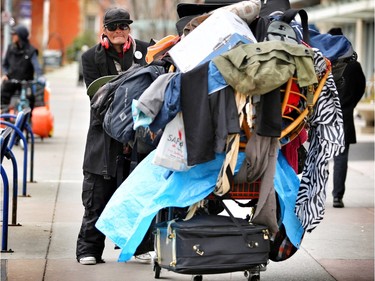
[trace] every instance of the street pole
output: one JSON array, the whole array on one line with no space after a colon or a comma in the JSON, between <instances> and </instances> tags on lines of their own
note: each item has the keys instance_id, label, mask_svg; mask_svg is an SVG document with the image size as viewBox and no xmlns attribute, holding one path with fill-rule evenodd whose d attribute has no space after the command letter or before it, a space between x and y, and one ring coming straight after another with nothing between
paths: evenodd
<instances>
[{"instance_id":1,"label":"street pole","mask_svg":"<svg viewBox=\"0 0 375 281\"><path fill-rule=\"evenodd\" d=\"M43 7L43 47L42 45L43 50L47 48L48 43L49 31L49 23L50 5L50 1L48 0L44 0Z\"/></svg>"},{"instance_id":2,"label":"street pole","mask_svg":"<svg viewBox=\"0 0 375 281\"><path fill-rule=\"evenodd\" d=\"M4 58L6 51L7 48L10 43L10 39L11 25L15 24L14 23L14 20L12 16L12 0L5 0L5 4L4 11L6 19L6 22L3 22L4 26L3 42L3 46L2 50L3 50L2 58Z\"/></svg>"},{"instance_id":3,"label":"street pole","mask_svg":"<svg viewBox=\"0 0 375 281\"><path fill-rule=\"evenodd\" d=\"M50 6L50 0L44 0L43 7L43 40L42 44L43 56L44 57L44 52L47 48L48 47L49 33L49 24ZM43 73L45 70L45 65L44 58L43 59Z\"/></svg>"}]
</instances>

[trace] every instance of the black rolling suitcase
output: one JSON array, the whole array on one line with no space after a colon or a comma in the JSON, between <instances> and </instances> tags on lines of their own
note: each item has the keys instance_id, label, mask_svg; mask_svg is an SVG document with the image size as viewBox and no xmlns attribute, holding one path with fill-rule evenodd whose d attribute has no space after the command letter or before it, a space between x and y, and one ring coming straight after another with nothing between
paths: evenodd
<instances>
[{"instance_id":1,"label":"black rolling suitcase","mask_svg":"<svg viewBox=\"0 0 375 281\"><path fill-rule=\"evenodd\" d=\"M156 267L155 274L155 278L159 278L160 269L164 268L177 273L188 274L214 274L238 271L245 271L258 266L267 264L270 248L270 243L268 229L264 226L252 224L243 219L217 215L198 215L187 221L180 220L164 222L156 224L155 231L155 249L157 257L155 263Z\"/></svg>"}]
</instances>

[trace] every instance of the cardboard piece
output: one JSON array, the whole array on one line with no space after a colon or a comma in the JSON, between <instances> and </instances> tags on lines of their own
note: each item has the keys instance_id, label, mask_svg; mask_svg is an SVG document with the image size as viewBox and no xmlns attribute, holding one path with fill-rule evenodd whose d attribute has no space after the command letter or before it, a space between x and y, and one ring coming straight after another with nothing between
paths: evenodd
<instances>
[{"instance_id":1,"label":"cardboard piece","mask_svg":"<svg viewBox=\"0 0 375 281\"><path fill-rule=\"evenodd\" d=\"M232 35L237 34L237 37L233 37L232 40L238 39L246 41L246 43L253 43L257 42L252 32L247 24L239 17L235 13L220 9L215 12L173 47L168 51L175 64L181 72L186 72L192 69L204 61L208 57L212 58L211 54L219 48L220 52L215 52L215 55L219 55L228 50L236 45L230 40L230 44L223 44L226 40L230 39ZM225 46L224 49L220 47Z\"/></svg>"}]
</instances>

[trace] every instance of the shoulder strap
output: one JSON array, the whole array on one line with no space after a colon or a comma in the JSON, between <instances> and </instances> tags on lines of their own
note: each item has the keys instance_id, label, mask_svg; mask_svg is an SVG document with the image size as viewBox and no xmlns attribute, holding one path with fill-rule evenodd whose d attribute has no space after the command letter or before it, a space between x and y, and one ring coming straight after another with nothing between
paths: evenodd
<instances>
[{"instance_id":1,"label":"shoulder strap","mask_svg":"<svg viewBox=\"0 0 375 281\"><path fill-rule=\"evenodd\" d=\"M307 12L303 9L298 10L296 9L289 9L287 10L286 10L281 18L281 20L289 24L290 24L297 14L299 14L301 19L301 23L303 31L303 38L304 42L310 45L309 33L308 24L308 17Z\"/></svg>"}]
</instances>

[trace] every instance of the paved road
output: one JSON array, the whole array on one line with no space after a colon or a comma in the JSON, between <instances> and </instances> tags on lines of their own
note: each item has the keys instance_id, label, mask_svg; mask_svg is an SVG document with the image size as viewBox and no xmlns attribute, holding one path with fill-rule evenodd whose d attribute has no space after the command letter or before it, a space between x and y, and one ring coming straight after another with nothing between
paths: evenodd
<instances>
[{"instance_id":1,"label":"paved road","mask_svg":"<svg viewBox=\"0 0 375 281\"><path fill-rule=\"evenodd\" d=\"M82 266L75 261L75 244L83 211L81 203L81 187L82 175L81 166L89 116L89 101L82 86L77 86L77 64L72 64L47 74L52 90L51 107L55 117L55 128L53 137L44 140L36 139L35 156L34 182L28 184L27 197L19 197L18 204L17 222L22 226L10 226L8 246L12 253L1 253L1 281L115 281L119 280L142 281L154 280L154 275L151 264L144 264L133 261L122 263L116 262L119 252L115 250L112 242L108 241L104 256L106 263L93 266ZM310 234L305 235L301 248L293 257L286 261L278 263L271 262L266 271L261 273L261 281L291 281L295 280L340 281L367 281L374 280L374 135L359 135L359 144L351 146L347 190L344 209L332 209L332 198L330 194L332 183L331 178L328 185L326 212L323 222ZM226 274L217 274L204 276L203 280L246 280L241 272ZM179 274L162 270L161 278L165 280L192 280L192 276ZM22 160L22 150L15 149L17 158ZM5 163L5 167L10 170L9 163ZM360 119L356 125L361 126ZM234 208L235 213L240 211Z\"/></svg>"}]
</instances>

